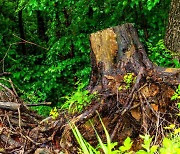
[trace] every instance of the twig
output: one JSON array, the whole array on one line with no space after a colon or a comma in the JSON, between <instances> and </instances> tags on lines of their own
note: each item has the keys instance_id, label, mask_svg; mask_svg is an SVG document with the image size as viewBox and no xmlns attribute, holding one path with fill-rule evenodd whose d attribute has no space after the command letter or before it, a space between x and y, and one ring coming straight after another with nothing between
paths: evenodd
<instances>
[{"instance_id":1,"label":"twig","mask_svg":"<svg viewBox=\"0 0 180 154\"><path fill-rule=\"evenodd\" d=\"M146 86L147 86L147 83L144 84L144 85L140 87L137 91L139 92L140 90Z\"/></svg>"},{"instance_id":2,"label":"twig","mask_svg":"<svg viewBox=\"0 0 180 154\"><path fill-rule=\"evenodd\" d=\"M15 93L16 97L19 97L14 87L14 85L11 79L9 77L9 83L10 83L14 93Z\"/></svg>"},{"instance_id":3,"label":"twig","mask_svg":"<svg viewBox=\"0 0 180 154\"><path fill-rule=\"evenodd\" d=\"M11 91L13 90L11 90L7 87L1 83L0 82L0 86L7 90L13 97L14 95L14 98L16 98L15 94Z\"/></svg>"},{"instance_id":4,"label":"twig","mask_svg":"<svg viewBox=\"0 0 180 154\"><path fill-rule=\"evenodd\" d=\"M157 117L156 126L156 131L154 143L155 145L156 143L159 130L159 125L160 127L159 123L160 115L158 113Z\"/></svg>"},{"instance_id":5,"label":"twig","mask_svg":"<svg viewBox=\"0 0 180 154\"><path fill-rule=\"evenodd\" d=\"M52 104L52 102L42 102L44 103L32 104L27 104L25 105L30 107L33 106L48 106Z\"/></svg>"},{"instance_id":6,"label":"twig","mask_svg":"<svg viewBox=\"0 0 180 154\"><path fill-rule=\"evenodd\" d=\"M23 43L21 42L15 42L17 43L13 43L9 45L8 49L5 54L1 61L0 60L0 64L2 61L2 66L3 64L2 69L4 74L4 61L12 45L17 44Z\"/></svg>"},{"instance_id":7,"label":"twig","mask_svg":"<svg viewBox=\"0 0 180 154\"><path fill-rule=\"evenodd\" d=\"M144 129L144 132L147 133L148 128L147 119L145 115L146 109L145 111L144 103L142 99L142 97L139 92L139 98L141 103L142 115L142 122L143 124L142 125Z\"/></svg>"},{"instance_id":8,"label":"twig","mask_svg":"<svg viewBox=\"0 0 180 154\"><path fill-rule=\"evenodd\" d=\"M15 36L15 37L20 39L25 43L26 43L37 46L38 47L42 48L46 50L48 50L48 48L43 47L39 45L29 41L25 40L14 34L12 35Z\"/></svg>"},{"instance_id":9,"label":"twig","mask_svg":"<svg viewBox=\"0 0 180 154\"><path fill-rule=\"evenodd\" d=\"M8 114L5 112L6 117L8 122L11 129L15 130L12 125L9 118Z\"/></svg>"},{"instance_id":10,"label":"twig","mask_svg":"<svg viewBox=\"0 0 180 154\"><path fill-rule=\"evenodd\" d=\"M41 143L36 142L28 136L26 136L21 133L20 133L22 137L25 137L23 138L27 139L36 145L41 145L43 143Z\"/></svg>"},{"instance_id":11,"label":"twig","mask_svg":"<svg viewBox=\"0 0 180 154\"><path fill-rule=\"evenodd\" d=\"M17 109L21 107L21 104L12 102L0 102L0 109L6 109L16 111L19 110Z\"/></svg>"},{"instance_id":12,"label":"twig","mask_svg":"<svg viewBox=\"0 0 180 154\"><path fill-rule=\"evenodd\" d=\"M131 110L136 108L140 106L142 104L140 103L134 105L129 109Z\"/></svg>"},{"instance_id":13,"label":"twig","mask_svg":"<svg viewBox=\"0 0 180 154\"><path fill-rule=\"evenodd\" d=\"M2 72L4 73L0 73L0 76L4 76L12 74L9 72Z\"/></svg>"},{"instance_id":14,"label":"twig","mask_svg":"<svg viewBox=\"0 0 180 154\"><path fill-rule=\"evenodd\" d=\"M111 139L113 139L117 131L117 128L118 130L120 124L119 124L121 120L123 115L131 108L132 103L134 99L134 95L133 95L135 90L138 89L138 88L140 81L141 80L144 73L144 69L145 68L141 67L139 73L138 73L136 82L134 86L131 91L131 92L128 97L126 101L124 107L125 105L124 109L120 110L122 109L117 110L116 114L117 113L121 112L119 118L118 123L117 123L113 132L111 135Z\"/></svg>"},{"instance_id":15,"label":"twig","mask_svg":"<svg viewBox=\"0 0 180 154\"><path fill-rule=\"evenodd\" d=\"M120 125L120 123L122 119L120 117L114 129L113 134L112 132L110 139L111 137L111 142L113 140L114 136L115 136L118 129Z\"/></svg>"},{"instance_id":16,"label":"twig","mask_svg":"<svg viewBox=\"0 0 180 154\"><path fill-rule=\"evenodd\" d=\"M20 146L19 148L15 148L14 150L14 147L12 151L9 152L12 153L17 153L22 154L20 150L24 147Z\"/></svg>"},{"instance_id":17,"label":"twig","mask_svg":"<svg viewBox=\"0 0 180 154\"><path fill-rule=\"evenodd\" d=\"M27 142L27 137L24 142L24 145L21 152L22 152L22 154L26 153L25 152L25 150ZM29 133L29 129L27 133L28 135Z\"/></svg>"},{"instance_id":18,"label":"twig","mask_svg":"<svg viewBox=\"0 0 180 154\"><path fill-rule=\"evenodd\" d=\"M21 117L20 108L18 108L18 113L19 123L19 127L21 130Z\"/></svg>"},{"instance_id":19,"label":"twig","mask_svg":"<svg viewBox=\"0 0 180 154\"><path fill-rule=\"evenodd\" d=\"M155 112L154 110L147 99L143 93L140 94L144 97L144 98L148 106L154 114L157 118L158 117L157 112L156 114L156 110Z\"/></svg>"},{"instance_id":20,"label":"twig","mask_svg":"<svg viewBox=\"0 0 180 154\"><path fill-rule=\"evenodd\" d=\"M4 75L8 75L4 70L4 61L7 56L8 53L12 45L23 44L27 44L25 43L29 44L34 45L43 49L48 50L50 49L41 46L32 42L25 40L14 34L12 35L19 39L23 41L24 42L19 42L11 43L8 48L4 56L0 61L0 64L2 61L2 67L3 73L0 74L0 76Z\"/></svg>"}]
</instances>

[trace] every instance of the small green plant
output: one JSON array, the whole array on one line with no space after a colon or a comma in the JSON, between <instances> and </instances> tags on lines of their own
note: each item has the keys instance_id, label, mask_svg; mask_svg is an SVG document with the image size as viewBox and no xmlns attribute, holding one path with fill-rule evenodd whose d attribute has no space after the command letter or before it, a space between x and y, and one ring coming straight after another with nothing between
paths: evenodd
<instances>
[{"instance_id":1,"label":"small green plant","mask_svg":"<svg viewBox=\"0 0 180 154\"><path fill-rule=\"evenodd\" d=\"M127 89L131 87L129 86L131 86L134 81L135 83L136 77L134 77L134 73L127 73L124 77L124 81L126 84L125 88Z\"/></svg>"},{"instance_id":2,"label":"small green plant","mask_svg":"<svg viewBox=\"0 0 180 154\"><path fill-rule=\"evenodd\" d=\"M132 147L132 143L133 143L129 137L127 137L123 143L123 145L119 147L119 151L121 151L123 153L127 153L127 150L128 152L131 148ZM134 152L130 151L129 154Z\"/></svg>"},{"instance_id":3,"label":"small green plant","mask_svg":"<svg viewBox=\"0 0 180 154\"><path fill-rule=\"evenodd\" d=\"M123 88L123 86L119 86L118 91L121 91Z\"/></svg>"},{"instance_id":4,"label":"small green plant","mask_svg":"<svg viewBox=\"0 0 180 154\"><path fill-rule=\"evenodd\" d=\"M102 149L105 154L115 154L119 151L117 150L115 150L115 146L119 143L115 142L111 142L110 136L103 122L102 121L102 120L99 115L98 113L99 118L104 130L106 137L106 142L108 143L104 144L103 142L96 130L92 124L92 126L96 134L96 136L98 140L99 144L99 148Z\"/></svg>"},{"instance_id":5,"label":"small green plant","mask_svg":"<svg viewBox=\"0 0 180 154\"><path fill-rule=\"evenodd\" d=\"M161 154L179 154L180 152L180 136L178 136L178 140L174 137L170 139L165 137L163 140L162 146L159 151L160 151Z\"/></svg>"},{"instance_id":6,"label":"small green plant","mask_svg":"<svg viewBox=\"0 0 180 154\"><path fill-rule=\"evenodd\" d=\"M100 154L100 153L99 149L103 150L104 154L130 154L133 152L131 151L129 152L130 149L132 145L132 142L130 138L128 137L127 137L122 146L118 147L120 148L116 150L115 147L119 143L115 142L112 142L110 138L110 136L102 120L99 115L99 117L100 121L103 127L106 137L106 144L104 143L103 142L93 125L92 123L91 123L94 130L99 143L96 148L92 147L83 137L76 126L74 124L70 123L69 123L73 133L77 141L80 146L79 153L82 154Z\"/></svg>"},{"instance_id":7,"label":"small green plant","mask_svg":"<svg viewBox=\"0 0 180 154\"><path fill-rule=\"evenodd\" d=\"M51 108L50 115L52 118L52 119L56 119L59 115L58 111L56 107L55 106L52 110Z\"/></svg>"},{"instance_id":8,"label":"small green plant","mask_svg":"<svg viewBox=\"0 0 180 154\"><path fill-rule=\"evenodd\" d=\"M88 90L84 90L84 84L80 84L76 83L78 84L77 90L70 95L63 97L67 100L66 101L62 106L61 109L68 109L69 114L70 113L81 112L85 106L87 106L91 101L93 97L94 99L94 94L89 94L89 91Z\"/></svg>"},{"instance_id":9,"label":"small green plant","mask_svg":"<svg viewBox=\"0 0 180 154\"><path fill-rule=\"evenodd\" d=\"M170 134L171 136L172 139L173 137L172 136L180 133L180 128L176 128L176 125L174 124L170 124L169 126L163 128L167 130L171 130L174 131ZM180 138L179 137L179 139L180 139Z\"/></svg>"},{"instance_id":10,"label":"small green plant","mask_svg":"<svg viewBox=\"0 0 180 154\"><path fill-rule=\"evenodd\" d=\"M153 138L149 136L151 135L149 135L145 134L147 135L142 136L144 135L140 135L141 138L144 139L144 144L143 142L142 146L144 149L143 150L139 150L136 154L153 154L157 151L158 147L159 146L155 145L151 146L152 139Z\"/></svg>"},{"instance_id":11,"label":"small green plant","mask_svg":"<svg viewBox=\"0 0 180 154\"><path fill-rule=\"evenodd\" d=\"M171 98L171 100L179 100L180 98L180 85L179 83L178 87L175 92ZM179 110L180 108L180 102L177 103Z\"/></svg>"},{"instance_id":12,"label":"small green plant","mask_svg":"<svg viewBox=\"0 0 180 154\"><path fill-rule=\"evenodd\" d=\"M69 123L70 126L75 137L77 141L80 146L81 149L79 149L79 153L82 154L95 154L93 153L97 154L100 154L100 152L99 152L86 141L83 137L78 129L73 123Z\"/></svg>"},{"instance_id":13,"label":"small green plant","mask_svg":"<svg viewBox=\"0 0 180 154\"><path fill-rule=\"evenodd\" d=\"M132 142L133 143L129 137L126 138L122 146L115 148L115 147L117 144L117 142L113 142L110 140L110 136L101 119L100 120L106 135L106 144L104 144L96 130L92 124L92 128L93 127L97 137L99 144L96 148L92 147L82 136L78 129L75 125L70 123L73 133L77 141L80 146L79 153L82 154L100 154L100 153L99 149L103 150L104 154L131 154L136 152L130 150L132 146ZM149 137L151 136L146 134L144 135L140 135L140 136L144 141L142 145L142 148L144 149L141 149L135 153L137 154L152 154L156 153L165 154L179 154L180 152L180 130L179 128L175 129L175 125L172 124L164 129L174 129L174 132L169 134L171 135L169 136L164 138L161 147L157 145L152 145L151 146L153 137Z\"/></svg>"}]
</instances>

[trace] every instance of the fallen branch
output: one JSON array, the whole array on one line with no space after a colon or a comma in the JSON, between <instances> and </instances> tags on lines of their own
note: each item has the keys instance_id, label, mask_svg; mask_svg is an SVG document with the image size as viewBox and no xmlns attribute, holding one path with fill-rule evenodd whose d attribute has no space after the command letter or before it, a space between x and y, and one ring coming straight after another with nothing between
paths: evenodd
<instances>
[{"instance_id":1,"label":"fallen branch","mask_svg":"<svg viewBox=\"0 0 180 154\"><path fill-rule=\"evenodd\" d=\"M17 110L21 107L21 104L12 102L0 102L0 108L3 109L14 110L12 111Z\"/></svg>"}]
</instances>

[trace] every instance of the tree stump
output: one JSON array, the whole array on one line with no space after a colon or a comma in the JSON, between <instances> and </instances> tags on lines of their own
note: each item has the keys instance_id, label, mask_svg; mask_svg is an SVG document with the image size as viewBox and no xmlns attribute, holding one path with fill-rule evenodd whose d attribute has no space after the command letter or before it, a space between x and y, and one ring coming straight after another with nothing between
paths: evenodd
<instances>
[{"instance_id":1,"label":"tree stump","mask_svg":"<svg viewBox=\"0 0 180 154\"><path fill-rule=\"evenodd\" d=\"M163 132L163 127L171 123L175 123L179 125L180 120L177 116L178 110L176 107L176 102L170 100L175 91L177 85L180 84L180 69L170 68L164 68L157 66L150 61L142 44L139 39L136 31L132 24L125 24L123 25L110 28L94 33L90 35L90 41L92 50L91 55L92 70L90 82L88 89L91 93L97 91L98 99L92 102L90 106L81 114L71 120L73 122L78 126L86 140L93 144L96 139L94 130L87 126L86 122L90 119L93 119L96 128L100 135L105 138L101 124L97 122L98 120L96 111L98 111L113 141L117 141L120 143L128 136L134 139L137 147L139 138L139 134L155 134L154 143L159 143ZM70 128L66 125L62 136L64 144L70 137L66 134Z\"/></svg>"}]
</instances>

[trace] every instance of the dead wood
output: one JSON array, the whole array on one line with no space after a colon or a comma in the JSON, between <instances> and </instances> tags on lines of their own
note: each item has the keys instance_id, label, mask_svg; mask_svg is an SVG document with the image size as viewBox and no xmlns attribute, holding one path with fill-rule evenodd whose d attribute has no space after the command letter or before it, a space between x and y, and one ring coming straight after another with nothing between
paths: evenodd
<instances>
[{"instance_id":1,"label":"dead wood","mask_svg":"<svg viewBox=\"0 0 180 154\"><path fill-rule=\"evenodd\" d=\"M4 73L0 73L0 78L2 76L6 76L12 74L9 72L2 72Z\"/></svg>"},{"instance_id":2,"label":"dead wood","mask_svg":"<svg viewBox=\"0 0 180 154\"><path fill-rule=\"evenodd\" d=\"M18 110L20 108L21 104L16 103L12 102L0 102L0 108L3 109L16 110Z\"/></svg>"}]
</instances>

